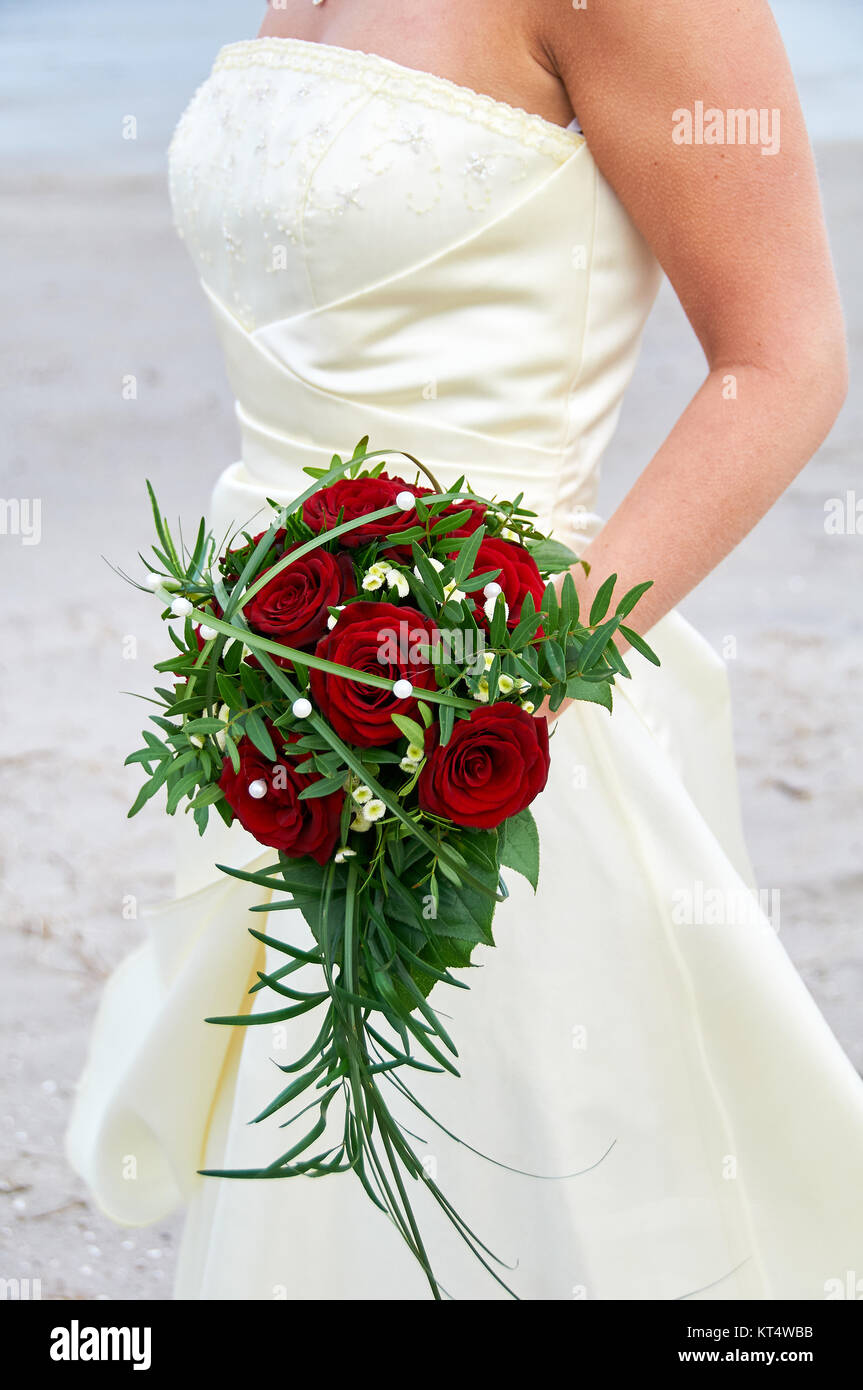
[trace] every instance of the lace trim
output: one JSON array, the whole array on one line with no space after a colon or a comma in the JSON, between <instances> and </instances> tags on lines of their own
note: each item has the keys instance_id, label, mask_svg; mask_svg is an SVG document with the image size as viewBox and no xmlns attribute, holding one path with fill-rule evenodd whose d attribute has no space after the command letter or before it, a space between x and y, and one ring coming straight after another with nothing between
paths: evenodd
<instances>
[{"instance_id":1,"label":"lace trim","mask_svg":"<svg viewBox=\"0 0 863 1390\"><path fill-rule=\"evenodd\" d=\"M566 129L542 117L432 73L408 67L376 54L295 38L268 36L227 44L218 52L212 72L256 66L283 67L357 81L389 95L415 101L479 122L495 132L511 137L532 148L564 160L584 142L584 137L571 129Z\"/></svg>"}]
</instances>

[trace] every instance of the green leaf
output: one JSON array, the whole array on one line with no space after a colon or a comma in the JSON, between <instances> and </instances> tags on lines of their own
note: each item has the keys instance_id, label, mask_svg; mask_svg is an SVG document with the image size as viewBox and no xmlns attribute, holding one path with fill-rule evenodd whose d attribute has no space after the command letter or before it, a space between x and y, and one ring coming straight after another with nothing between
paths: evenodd
<instances>
[{"instance_id":1,"label":"green leaf","mask_svg":"<svg viewBox=\"0 0 863 1390\"><path fill-rule=\"evenodd\" d=\"M563 650L559 644L552 640L548 640L543 643L543 649L549 669L554 677L558 680L566 680L566 664Z\"/></svg>"},{"instance_id":2,"label":"green leaf","mask_svg":"<svg viewBox=\"0 0 863 1390\"><path fill-rule=\"evenodd\" d=\"M244 709L244 702L237 682L221 672L217 672L216 680L222 701L232 710L236 711Z\"/></svg>"},{"instance_id":3,"label":"green leaf","mask_svg":"<svg viewBox=\"0 0 863 1390\"><path fill-rule=\"evenodd\" d=\"M615 612L621 618L627 616L632 610L643 595L649 588L653 586L653 581L649 580L635 586L626 593L617 605Z\"/></svg>"},{"instance_id":4,"label":"green leaf","mask_svg":"<svg viewBox=\"0 0 863 1390\"><path fill-rule=\"evenodd\" d=\"M244 661L240 667L239 676L243 689L251 702L258 703L264 699L264 689L260 678L256 670Z\"/></svg>"},{"instance_id":5,"label":"green leaf","mask_svg":"<svg viewBox=\"0 0 863 1390\"><path fill-rule=\"evenodd\" d=\"M572 574L568 571L561 586L560 601L561 622L568 632L578 622L580 610L578 595Z\"/></svg>"},{"instance_id":6,"label":"green leaf","mask_svg":"<svg viewBox=\"0 0 863 1390\"><path fill-rule=\"evenodd\" d=\"M314 799L329 795L344 788L346 773L343 773L318 780L301 790L298 799Z\"/></svg>"},{"instance_id":7,"label":"green leaf","mask_svg":"<svg viewBox=\"0 0 863 1390\"><path fill-rule=\"evenodd\" d=\"M454 513L441 519L430 528L430 535L435 536L456 530L471 518L472 513L469 508Z\"/></svg>"},{"instance_id":8,"label":"green leaf","mask_svg":"<svg viewBox=\"0 0 863 1390\"><path fill-rule=\"evenodd\" d=\"M183 725L183 729L186 734L198 734L211 733L222 730L225 725L223 720L215 717L204 717L188 721Z\"/></svg>"},{"instance_id":9,"label":"green leaf","mask_svg":"<svg viewBox=\"0 0 863 1390\"><path fill-rule=\"evenodd\" d=\"M621 633L634 649L655 665L660 666L660 659L643 638L637 633L625 626L621 625L620 629Z\"/></svg>"},{"instance_id":10,"label":"green leaf","mask_svg":"<svg viewBox=\"0 0 863 1390\"><path fill-rule=\"evenodd\" d=\"M459 550L454 566L453 576L457 587L462 587L461 581L469 576L475 565L479 549L485 534L485 526L483 525L464 541Z\"/></svg>"},{"instance_id":11,"label":"green leaf","mask_svg":"<svg viewBox=\"0 0 863 1390\"><path fill-rule=\"evenodd\" d=\"M246 733L257 749L273 762L277 761L277 754L273 740L258 710L250 710L244 721Z\"/></svg>"},{"instance_id":12,"label":"green leaf","mask_svg":"<svg viewBox=\"0 0 863 1390\"><path fill-rule=\"evenodd\" d=\"M202 789L200 793L189 803L189 809L194 809L203 808L213 804L221 798L223 794L219 786L212 783Z\"/></svg>"},{"instance_id":13,"label":"green leaf","mask_svg":"<svg viewBox=\"0 0 863 1390\"><path fill-rule=\"evenodd\" d=\"M141 788L132 806L127 814L128 818L132 818L160 788L166 781L174 765L174 760L166 760L160 764L153 776Z\"/></svg>"},{"instance_id":14,"label":"green leaf","mask_svg":"<svg viewBox=\"0 0 863 1390\"><path fill-rule=\"evenodd\" d=\"M430 563L427 557L420 549L416 542L412 542L412 553L415 565L425 586L438 602L443 603L445 598L444 589L439 573Z\"/></svg>"},{"instance_id":15,"label":"green leaf","mask_svg":"<svg viewBox=\"0 0 863 1390\"><path fill-rule=\"evenodd\" d=\"M572 676L566 683L566 696L571 699L587 701L600 704L609 710L612 710L612 689L609 681L589 681L577 676Z\"/></svg>"},{"instance_id":16,"label":"green leaf","mask_svg":"<svg viewBox=\"0 0 863 1390\"><path fill-rule=\"evenodd\" d=\"M568 547L561 542L548 538L534 544L528 544L528 549L539 569L545 573L558 574L568 569L579 561L579 557Z\"/></svg>"},{"instance_id":17,"label":"green leaf","mask_svg":"<svg viewBox=\"0 0 863 1390\"><path fill-rule=\"evenodd\" d=\"M424 746L424 729L415 721L406 716L399 714L392 714L391 719L399 730L410 742L422 747Z\"/></svg>"},{"instance_id":18,"label":"green leaf","mask_svg":"<svg viewBox=\"0 0 863 1390\"><path fill-rule=\"evenodd\" d=\"M231 761L233 772L238 775L241 764L237 744L230 734L225 734L225 751Z\"/></svg>"},{"instance_id":19,"label":"green leaf","mask_svg":"<svg viewBox=\"0 0 863 1390\"><path fill-rule=\"evenodd\" d=\"M563 681L559 681L552 686L548 693L549 708L552 713L556 712L562 705L566 697L566 686Z\"/></svg>"},{"instance_id":20,"label":"green leaf","mask_svg":"<svg viewBox=\"0 0 863 1390\"><path fill-rule=\"evenodd\" d=\"M597 629L585 642L578 656L578 665L576 674L583 674L591 668L604 649L607 642L619 626L619 618L613 617Z\"/></svg>"},{"instance_id":21,"label":"green leaf","mask_svg":"<svg viewBox=\"0 0 863 1390\"><path fill-rule=\"evenodd\" d=\"M504 822L500 858L501 864L513 869L523 875L536 891L538 884L540 861L539 835L535 821L529 809L525 810Z\"/></svg>"},{"instance_id":22,"label":"green leaf","mask_svg":"<svg viewBox=\"0 0 863 1390\"><path fill-rule=\"evenodd\" d=\"M493 648L502 644L506 635L507 627L507 616L505 598L503 592L497 595L492 612L492 617L489 630L489 639Z\"/></svg>"},{"instance_id":23,"label":"green leaf","mask_svg":"<svg viewBox=\"0 0 863 1390\"><path fill-rule=\"evenodd\" d=\"M201 778L201 769L196 767L182 777L171 789L167 799L166 806L168 814L173 814L182 798L196 787Z\"/></svg>"},{"instance_id":24,"label":"green leaf","mask_svg":"<svg viewBox=\"0 0 863 1390\"><path fill-rule=\"evenodd\" d=\"M552 630L556 628L559 615L559 606L557 594L554 583L549 581L545 589L541 605L542 610L548 615L548 622L549 626Z\"/></svg>"},{"instance_id":25,"label":"green leaf","mask_svg":"<svg viewBox=\"0 0 863 1390\"><path fill-rule=\"evenodd\" d=\"M498 876L496 868L491 870L475 853L470 853L471 869L475 877L487 887L487 892L479 892L468 883L454 883L443 877L439 885L439 900L436 918L423 919L426 932L432 937L444 936L476 945L482 943L493 946L492 922L495 906L494 899L488 894L497 888ZM388 915L416 926L419 905L415 889L402 884L388 871ZM461 849L467 849L467 835L460 838ZM439 860L438 867L443 876L445 865ZM428 959L436 961L433 951Z\"/></svg>"},{"instance_id":26,"label":"green leaf","mask_svg":"<svg viewBox=\"0 0 863 1390\"><path fill-rule=\"evenodd\" d=\"M534 635L543 622L543 614L539 613L526 618L522 618L512 633L510 639L510 645L514 650L523 647Z\"/></svg>"},{"instance_id":27,"label":"green leaf","mask_svg":"<svg viewBox=\"0 0 863 1390\"><path fill-rule=\"evenodd\" d=\"M617 581L617 575L612 573L603 583L597 591L590 609L589 624L592 628L599 624L607 613L614 587Z\"/></svg>"}]
</instances>

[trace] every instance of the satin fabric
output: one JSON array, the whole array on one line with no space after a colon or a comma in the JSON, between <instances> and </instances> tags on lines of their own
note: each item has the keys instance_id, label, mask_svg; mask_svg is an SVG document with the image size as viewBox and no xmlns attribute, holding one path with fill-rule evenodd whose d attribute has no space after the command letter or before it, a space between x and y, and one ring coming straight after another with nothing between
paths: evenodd
<instances>
[{"instance_id":1,"label":"satin fabric","mask_svg":"<svg viewBox=\"0 0 863 1390\"><path fill-rule=\"evenodd\" d=\"M786 956L773 924L759 908L740 827L727 684L721 660L677 613L651 632L661 669L632 656L633 681L617 681L614 713L578 704L555 725L550 784L534 805L543 851L538 894L515 875L495 919L496 949L479 949L468 992L437 989L432 995L459 1047L462 1077L421 1077L415 1093L461 1144L406 1107L400 1112L442 1189L502 1262L500 1273L523 1299L823 1298L829 1282L860 1266L862 1218L856 1192L863 1149L863 1088ZM594 533L599 462L616 420L659 278L655 261L596 167L582 136L440 79L373 56L291 40L261 40L226 47L180 123L170 153L174 211L212 305L236 398L243 454L217 481L210 514L217 535L261 517L266 497L287 500L309 483L303 467L324 464L368 433L372 447L410 450L446 484L464 472L481 493L524 494L544 525L577 546ZM271 1007L263 993L247 994L268 953L247 934L247 909L264 895L217 873L214 863L267 862L248 835L218 825L201 840L180 827L177 898L151 915L149 940L107 984L69 1134L69 1157L114 1220L141 1225L189 1203L176 1287L178 1297L244 1299L427 1299L428 1287L397 1235L351 1177L242 1183L196 1177L197 1167L264 1165L286 1146L276 1123L248 1124L279 1088L277 1068L310 1041L309 1022L232 1031L203 1024L203 1016ZM437 1278L452 1297L484 1300L507 1295L467 1254L420 1190L412 1192Z\"/></svg>"}]
</instances>

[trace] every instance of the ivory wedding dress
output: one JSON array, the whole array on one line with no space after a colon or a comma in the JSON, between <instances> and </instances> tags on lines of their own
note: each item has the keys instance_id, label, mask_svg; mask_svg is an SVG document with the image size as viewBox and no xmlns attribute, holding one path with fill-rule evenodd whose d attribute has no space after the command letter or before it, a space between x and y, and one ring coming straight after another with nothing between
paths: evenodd
<instances>
[{"instance_id":1,"label":"ivory wedding dress","mask_svg":"<svg viewBox=\"0 0 863 1390\"><path fill-rule=\"evenodd\" d=\"M481 949L469 992L438 987L433 997L460 1049L461 1079L427 1076L419 1097L451 1132L507 1169L457 1144L415 1112L404 1117L443 1191L509 1269L502 1272L519 1297L534 1299L824 1298L826 1282L863 1268L863 1215L858 1197L863 1151L863 1088L755 901L739 817L726 681L721 660L675 613L650 633L662 669L632 657L633 681L619 681L614 713L579 703L556 724L549 787L534 805L543 850L539 893L510 873L511 896L495 917L496 950ZM308 484L303 466L324 464L368 433L372 448L409 449L448 484L464 471L478 491L510 497L520 490L558 537L577 544L593 533L598 472L660 277L653 257L599 172L581 135L455 84L372 55L295 40L261 39L226 46L180 122L170 152L175 217L213 307L236 397L243 456L219 478L209 515L217 536L256 517L266 497L287 500ZM264 952L247 933L247 907L262 895L214 870L216 860L241 865L261 854L259 845L222 827L202 839L184 827L177 899L152 914L150 941L120 967L106 989L69 1136L69 1155L108 1215L126 1224L152 1223L184 1199L189 1207L176 1288L179 1298L424 1299L429 1287L399 1237L351 1176L262 1182L203 1179L197 1168L265 1165L286 1147L276 1123L248 1124L284 1083L273 1062L289 1062L308 1033L206 1026L203 1017L270 1006L262 993L247 997ZM422 1200L414 1197L436 1277L455 1299L505 1296Z\"/></svg>"}]
</instances>

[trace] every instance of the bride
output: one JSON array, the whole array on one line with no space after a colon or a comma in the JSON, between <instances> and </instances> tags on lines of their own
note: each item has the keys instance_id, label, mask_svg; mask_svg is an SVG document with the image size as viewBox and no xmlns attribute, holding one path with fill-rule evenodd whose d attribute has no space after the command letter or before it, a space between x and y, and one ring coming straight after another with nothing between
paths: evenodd
<instances>
[{"instance_id":1,"label":"bride","mask_svg":"<svg viewBox=\"0 0 863 1390\"><path fill-rule=\"evenodd\" d=\"M863 1151L863 1089L759 908L740 826L723 663L674 609L755 524L812 455L834 420L846 390L843 328L809 147L782 45L764 0L568 5L542 0L294 0L271 6L258 38L225 46L180 121L169 156L174 216L210 301L236 397L242 456L218 478L209 515L215 535L249 524L270 497L288 501L309 482L303 471L369 435L371 448L410 450L448 484L464 472L482 493L524 494L547 527L625 588L653 576L639 619L663 663L658 671L634 654L611 720L599 707L577 703L555 718L550 785L535 804L544 860L538 895L516 880L470 987L440 1000L460 1045L461 1080L436 1075L420 1097L460 1142L427 1123L413 1142L451 1201L507 1266L512 1289L525 1299L816 1299L863 1260L863 1217L857 1195ZM69 1156L111 1218L135 1225L158 1220L181 1200L189 1205L175 1294L196 1299L423 1299L429 1287L398 1236L351 1177L238 1183L197 1176L199 1168L260 1167L280 1148L274 1122L250 1126L303 1033L207 1027L203 1018L261 1007L247 992L265 953L245 929L260 892L214 869L253 861L261 847L222 826L199 841L182 827L176 900L152 912L149 942L122 965L105 991L69 1134ZM613 430L662 268L675 288L707 358L705 381L617 511L603 523L594 513L601 456ZM456 1299L503 1296L419 1195L425 1245L442 1286Z\"/></svg>"}]
</instances>

